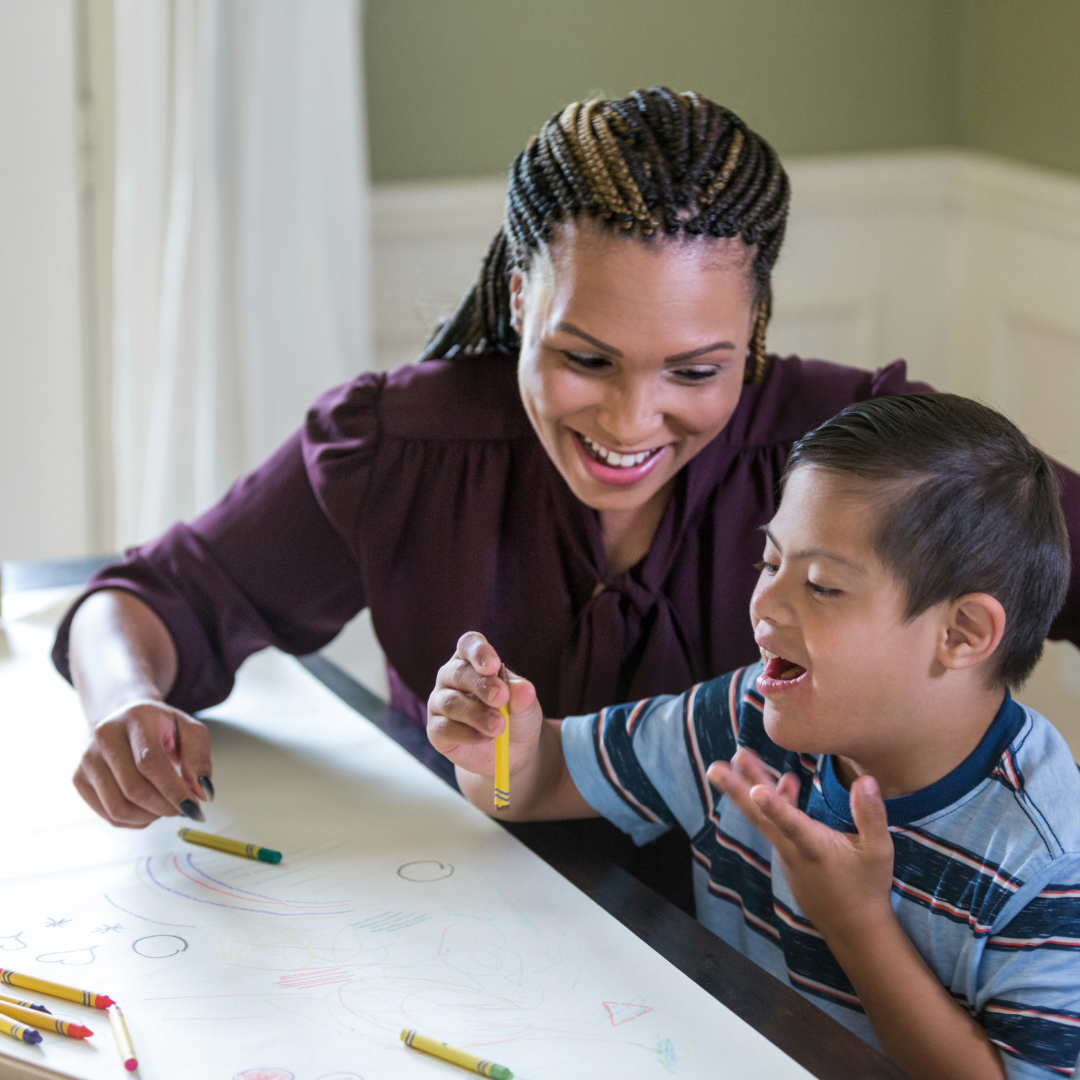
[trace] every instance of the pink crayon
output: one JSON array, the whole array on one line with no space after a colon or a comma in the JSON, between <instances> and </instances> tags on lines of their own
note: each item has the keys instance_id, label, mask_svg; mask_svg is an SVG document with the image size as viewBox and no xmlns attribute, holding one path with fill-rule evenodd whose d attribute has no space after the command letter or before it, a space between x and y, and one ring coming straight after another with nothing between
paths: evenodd
<instances>
[{"instance_id":1,"label":"pink crayon","mask_svg":"<svg viewBox=\"0 0 1080 1080\"><path fill-rule=\"evenodd\" d=\"M138 1063L128 1030L122 1013L118 1005L112 1004L107 1010L113 1032L125 1069L130 1072L137 1071Z\"/></svg>"}]
</instances>

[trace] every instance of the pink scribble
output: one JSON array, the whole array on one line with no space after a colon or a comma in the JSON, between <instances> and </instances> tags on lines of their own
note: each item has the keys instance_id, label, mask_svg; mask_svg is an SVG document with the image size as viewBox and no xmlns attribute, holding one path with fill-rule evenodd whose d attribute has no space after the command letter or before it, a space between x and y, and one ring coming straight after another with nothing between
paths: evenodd
<instances>
[{"instance_id":1,"label":"pink scribble","mask_svg":"<svg viewBox=\"0 0 1080 1080\"><path fill-rule=\"evenodd\" d=\"M653 1007L637 1003L630 1003L605 1001L601 1003L607 1012L612 1027L618 1026L635 1019L652 1011Z\"/></svg>"}]
</instances>

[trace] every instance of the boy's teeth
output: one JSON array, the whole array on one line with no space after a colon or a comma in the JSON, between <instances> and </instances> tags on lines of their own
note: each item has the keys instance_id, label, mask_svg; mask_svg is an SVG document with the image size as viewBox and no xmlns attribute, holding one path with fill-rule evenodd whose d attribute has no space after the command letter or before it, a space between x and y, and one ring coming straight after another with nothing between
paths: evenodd
<instances>
[{"instance_id":1,"label":"boy's teeth","mask_svg":"<svg viewBox=\"0 0 1080 1080\"><path fill-rule=\"evenodd\" d=\"M768 660L779 658L779 655L759 646L760 652L763 659Z\"/></svg>"},{"instance_id":2,"label":"boy's teeth","mask_svg":"<svg viewBox=\"0 0 1080 1080\"><path fill-rule=\"evenodd\" d=\"M622 468L627 468L642 464L657 452L656 450L648 450L633 454L622 454L606 449L579 432L580 439L592 455L611 467Z\"/></svg>"}]
</instances>

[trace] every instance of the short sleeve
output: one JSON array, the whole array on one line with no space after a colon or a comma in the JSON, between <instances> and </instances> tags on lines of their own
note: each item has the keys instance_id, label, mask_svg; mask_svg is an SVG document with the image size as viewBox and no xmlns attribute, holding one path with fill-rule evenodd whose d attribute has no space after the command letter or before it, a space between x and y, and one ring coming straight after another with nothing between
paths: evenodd
<instances>
[{"instance_id":1,"label":"short sleeve","mask_svg":"<svg viewBox=\"0 0 1080 1080\"><path fill-rule=\"evenodd\" d=\"M986 943L981 966L975 1011L991 1040L1000 1049L1008 1075L1013 1079L1073 1075L1080 1057L1080 858L1074 854L1056 860L1049 869L1024 888L1032 897L1014 914L1008 908L1002 913L1003 925L993 931Z\"/></svg>"},{"instance_id":2,"label":"short sleeve","mask_svg":"<svg viewBox=\"0 0 1080 1080\"><path fill-rule=\"evenodd\" d=\"M641 845L677 825L691 836L698 834L716 799L704 775L712 760L730 760L736 746L728 711L732 687L738 685L737 672L694 687L677 697L664 696L604 709L595 714L567 718L562 725L562 745L569 772L584 799Z\"/></svg>"}]
</instances>

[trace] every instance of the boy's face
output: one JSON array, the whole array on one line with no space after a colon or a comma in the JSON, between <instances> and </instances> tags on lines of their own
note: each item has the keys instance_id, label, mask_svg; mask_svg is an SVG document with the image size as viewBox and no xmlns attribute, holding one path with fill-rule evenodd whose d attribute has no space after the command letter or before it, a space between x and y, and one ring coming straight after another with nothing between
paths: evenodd
<instances>
[{"instance_id":1,"label":"boy's face","mask_svg":"<svg viewBox=\"0 0 1080 1080\"><path fill-rule=\"evenodd\" d=\"M781 505L767 530L762 571L751 602L751 619L767 666L757 685L765 698L765 727L772 741L785 748L813 754L828 752L866 763L903 742L921 695L931 693L933 675L942 673L934 654L943 627L938 607L905 622L906 594L877 558L871 547L871 525L876 509L858 482L813 466L801 466L788 477Z\"/></svg>"}]
</instances>

